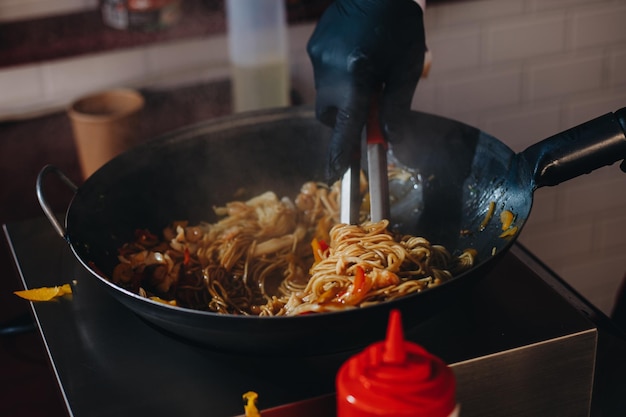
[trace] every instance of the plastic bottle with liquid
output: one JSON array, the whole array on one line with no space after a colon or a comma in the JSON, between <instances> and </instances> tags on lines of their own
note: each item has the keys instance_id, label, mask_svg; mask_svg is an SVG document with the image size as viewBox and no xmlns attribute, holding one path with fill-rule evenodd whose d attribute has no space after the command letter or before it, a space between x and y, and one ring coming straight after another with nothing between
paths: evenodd
<instances>
[{"instance_id":1,"label":"plastic bottle with liquid","mask_svg":"<svg viewBox=\"0 0 626 417\"><path fill-rule=\"evenodd\" d=\"M233 109L237 112L285 106L289 105L289 68L286 14L284 0L226 0L226 13L228 29L228 42L231 65Z\"/></svg>"},{"instance_id":2,"label":"plastic bottle with liquid","mask_svg":"<svg viewBox=\"0 0 626 417\"><path fill-rule=\"evenodd\" d=\"M460 408L456 401L456 382L452 370L439 358L431 354L419 345L405 340L401 322L401 313L397 310L391 310L386 339L369 346L361 352L348 359L341 367L336 377L337 401L337 417L458 417Z\"/></svg>"}]
</instances>

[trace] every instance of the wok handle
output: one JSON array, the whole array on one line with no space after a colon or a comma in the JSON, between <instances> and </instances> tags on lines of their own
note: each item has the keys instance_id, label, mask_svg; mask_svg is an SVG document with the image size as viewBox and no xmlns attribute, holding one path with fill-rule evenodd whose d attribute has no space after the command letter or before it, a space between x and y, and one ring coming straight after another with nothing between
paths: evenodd
<instances>
[{"instance_id":1,"label":"wok handle","mask_svg":"<svg viewBox=\"0 0 626 417\"><path fill-rule=\"evenodd\" d=\"M609 113L550 137L529 147L520 154L522 158L531 170L535 189L544 186L552 186L602 167L624 159L620 167L626 173L626 107L613 113Z\"/></svg>"},{"instance_id":2,"label":"wok handle","mask_svg":"<svg viewBox=\"0 0 626 417\"><path fill-rule=\"evenodd\" d=\"M59 169L52 165L47 165L39 172L36 183L36 192L39 203L46 216L58 234L69 243L69 238L65 229L54 213L51 207L44 197L43 184L45 178L52 173L58 175L56 176L76 194L78 187Z\"/></svg>"}]
</instances>

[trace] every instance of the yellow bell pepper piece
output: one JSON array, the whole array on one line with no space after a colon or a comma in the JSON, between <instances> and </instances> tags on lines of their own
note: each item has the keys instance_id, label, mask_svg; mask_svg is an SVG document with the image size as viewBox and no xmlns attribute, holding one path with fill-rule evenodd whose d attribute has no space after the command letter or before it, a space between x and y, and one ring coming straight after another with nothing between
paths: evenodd
<instances>
[{"instance_id":1,"label":"yellow bell pepper piece","mask_svg":"<svg viewBox=\"0 0 626 417\"><path fill-rule=\"evenodd\" d=\"M489 207L485 217L480 225L480 231L483 231L487 226L493 215L495 208L495 203L496 202L492 201L489 203Z\"/></svg>"},{"instance_id":2,"label":"yellow bell pepper piece","mask_svg":"<svg viewBox=\"0 0 626 417\"><path fill-rule=\"evenodd\" d=\"M57 297L73 293L69 284L63 284L65 285L50 287L43 287L25 290L18 291L14 291L14 294L20 297L30 301L49 301Z\"/></svg>"},{"instance_id":3,"label":"yellow bell pepper piece","mask_svg":"<svg viewBox=\"0 0 626 417\"><path fill-rule=\"evenodd\" d=\"M517 233L518 229L517 225L506 230L499 235L500 238L503 238L513 236Z\"/></svg>"},{"instance_id":4,"label":"yellow bell pepper piece","mask_svg":"<svg viewBox=\"0 0 626 417\"><path fill-rule=\"evenodd\" d=\"M501 212L500 217L502 225L502 231L505 231L510 228L513 222L514 218L514 216L512 212L508 210L505 210Z\"/></svg>"},{"instance_id":5,"label":"yellow bell pepper piece","mask_svg":"<svg viewBox=\"0 0 626 417\"><path fill-rule=\"evenodd\" d=\"M256 406L256 402L258 398L258 393L251 391L249 391L243 394L243 399L245 400L244 409L246 417L262 417Z\"/></svg>"}]
</instances>

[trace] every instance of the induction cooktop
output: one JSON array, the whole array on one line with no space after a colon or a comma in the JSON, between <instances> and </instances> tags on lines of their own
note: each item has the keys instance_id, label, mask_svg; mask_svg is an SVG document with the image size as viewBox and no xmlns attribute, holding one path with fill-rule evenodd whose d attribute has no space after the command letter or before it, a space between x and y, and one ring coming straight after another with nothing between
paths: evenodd
<instances>
[{"instance_id":1,"label":"induction cooktop","mask_svg":"<svg viewBox=\"0 0 626 417\"><path fill-rule=\"evenodd\" d=\"M335 375L339 367L354 351L315 356L242 355L216 351L167 334L142 319L111 297L74 257L67 243L59 237L45 218L4 225L4 231L26 289L72 283L72 297L41 303L33 303L32 308L69 413L73 416L235 416L243 413L242 393L256 390L264 417L293 416L319 415L319 410L332 410ZM405 336L446 361L454 370L457 380L457 398L464 416L588 416L603 408L607 395L602 387L615 382L606 380L604 368L615 369L615 363L604 358L600 323L608 320L519 244L515 244L490 273L457 304L450 306L415 329L407 329Z\"/></svg>"}]
</instances>

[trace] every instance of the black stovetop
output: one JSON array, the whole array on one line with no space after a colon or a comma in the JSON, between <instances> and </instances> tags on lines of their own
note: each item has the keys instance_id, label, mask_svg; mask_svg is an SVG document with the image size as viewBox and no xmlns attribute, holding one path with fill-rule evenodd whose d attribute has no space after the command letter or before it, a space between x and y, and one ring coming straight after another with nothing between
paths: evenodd
<instances>
[{"instance_id":1,"label":"black stovetop","mask_svg":"<svg viewBox=\"0 0 626 417\"><path fill-rule=\"evenodd\" d=\"M31 288L72 283L72 298L33 304L33 309L70 414L77 417L88 416L234 416L242 413L242 393L251 390L258 392L265 408L331 393L334 389L334 376L338 368L353 352L311 357L259 357L225 354L169 336L147 323L113 299L75 259L68 245L58 236L45 218L5 225L5 232L25 287ZM460 304L445 310L423 325L407 333L407 338L418 343L450 364L495 354L594 329L596 316L601 315L539 262L519 244L515 244L502 260Z\"/></svg>"}]
</instances>

